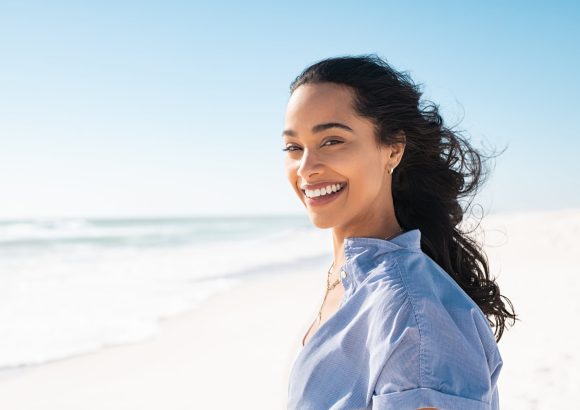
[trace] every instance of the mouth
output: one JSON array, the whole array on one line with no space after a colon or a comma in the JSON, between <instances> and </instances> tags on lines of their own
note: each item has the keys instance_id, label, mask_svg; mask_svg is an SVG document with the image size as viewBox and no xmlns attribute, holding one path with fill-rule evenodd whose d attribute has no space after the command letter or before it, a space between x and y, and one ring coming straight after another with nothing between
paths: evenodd
<instances>
[{"instance_id":1,"label":"mouth","mask_svg":"<svg viewBox=\"0 0 580 410\"><path fill-rule=\"evenodd\" d=\"M330 184L331 189L327 192L326 188L319 189L313 190L307 190L301 189L305 199L306 203L311 206L316 206L325 204L330 202L342 195L342 193L346 190L347 184L345 181L344 183Z\"/></svg>"}]
</instances>

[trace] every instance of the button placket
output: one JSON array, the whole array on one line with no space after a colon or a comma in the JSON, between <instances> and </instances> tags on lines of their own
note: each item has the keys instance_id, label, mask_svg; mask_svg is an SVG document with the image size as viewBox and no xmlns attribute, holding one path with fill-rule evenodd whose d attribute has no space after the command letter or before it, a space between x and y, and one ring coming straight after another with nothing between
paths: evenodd
<instances>
[{"instance_id":1,"label":"button placket","mask_svg":"<svg viewBox=\"0 0 580 410\"><path fill-rule=\"evenodd\" d=\"M344 269L341 269L340 276L341 283L342 283L344 288L347 293L349 292L350 285L349 281L348 274Z\"/></svg>"},{"instance_id":2,"label":"button placket","mask_svg":"<svg viewBox=\"0 0 580 410\"><path fill-rule=\"evenodd\" d=\"M347 272L342 269L341 268L340 276L342 285L343 283L344 290L345 292L342 299L341 306L343 306L349 298L350 290L350 285L347 278L348 275Z\"/></svg>"}]
</instances>

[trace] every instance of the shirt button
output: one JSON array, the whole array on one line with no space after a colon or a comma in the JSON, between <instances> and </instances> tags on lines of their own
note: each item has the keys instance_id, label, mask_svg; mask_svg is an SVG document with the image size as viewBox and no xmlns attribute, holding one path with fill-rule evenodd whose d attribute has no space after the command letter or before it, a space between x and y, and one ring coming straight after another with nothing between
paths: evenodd
<instances>
[{"instance_id":1,"label":"shirt button","mask_svg":"<svg viewBox=\"0 0 580 410\"><path fill-rule=\"evenodd\" d=\"M341 278L344 279L346 278L347 274L344 270L341 270Z\"/></svg>"}]
</instances>

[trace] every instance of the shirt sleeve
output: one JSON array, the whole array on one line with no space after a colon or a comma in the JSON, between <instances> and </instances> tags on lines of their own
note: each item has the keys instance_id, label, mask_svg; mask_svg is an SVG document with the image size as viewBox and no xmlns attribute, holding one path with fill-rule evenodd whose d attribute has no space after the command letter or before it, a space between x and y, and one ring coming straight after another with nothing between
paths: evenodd
<instances>
[{"instance_id":1,"label":"shirt sleeve","mask_svg":"<svg viewBox=\"0 0 580 410\"><path fill-rule=\"evenodd\" d=\"M489 361L482 346L481 341L468 338L451 321L445 320L444 312L436 311L426 319L430 324L419 322L411 304L407 299L388 326L389 342L384 352L385 362L378 375L372 398L372 410L415 410L425 407L433 407L440 410L493 410L497 408L497 390L490 377ZM494 383L501 366L495 362ZM484 399L494 397L489 401Z\"/></svg>"},{"instance_id":2,"label":"shirt sleeve","mask_svg":"<svg viewBox=\"0 0 580 410\"><path fill-rule=\"evenodd\" d=\"M376 395L372 397L372 410L415 410L423 408L435 408L439 410L487 410L491 409L490 404L463 397L446 394L434 389L424 388L413 388L413 389Z\"/></svg>"}]
</instances>

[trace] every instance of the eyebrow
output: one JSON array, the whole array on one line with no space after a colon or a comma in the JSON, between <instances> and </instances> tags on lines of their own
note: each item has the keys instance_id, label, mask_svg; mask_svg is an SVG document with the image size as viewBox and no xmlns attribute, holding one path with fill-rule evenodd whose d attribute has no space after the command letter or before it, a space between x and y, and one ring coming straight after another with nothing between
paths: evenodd
<instances>
[{"instance_id":1,"label":"eyebrow","mask_svg":"<svg viewBox=\"0 0 580 410\"><path fill-rule=\"evenodd\" d=\"M352 128L344 124L336 122L330 122L328 123L324 123L316 125L312 128L312 133L318 133L331 128L340 128L348 131L353 132ZM295 131L287 129L283 131L282 136L295 137L298 135Z\"/></svg>"}]
</instances>

